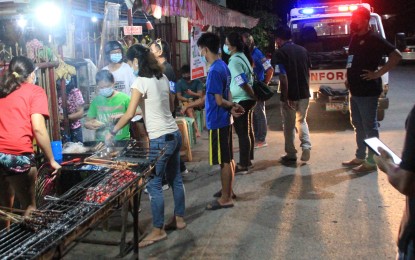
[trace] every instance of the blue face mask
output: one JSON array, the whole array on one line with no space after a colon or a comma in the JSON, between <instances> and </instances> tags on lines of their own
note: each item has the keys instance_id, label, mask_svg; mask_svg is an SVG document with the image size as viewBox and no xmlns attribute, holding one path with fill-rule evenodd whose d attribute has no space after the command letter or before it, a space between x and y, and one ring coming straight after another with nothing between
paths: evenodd
<instances>
[{"instance_id":1,"label":"blue face mask","mask_svg":"<svg viewBox=\"0 0 415 260\"><path fill-rule=\"evenodd\" d=\"M138 70L134 70L133 72L136 77L138 77L139 72L139 68Z\"/></svg>"},{"instance_id":2,"label":"blue face mask","mask_svg":"<svg viewBox=\"0 0 415 260\"><path fill-rule=\"evenodd\" d=\"M231 55L231 51L229 50L228 45L224 44L223 47L224 53L228 54L226 55Z\"/></svg>"},{"instance_id":3,"label":"blue face mask","mask_svg":"<svg viewBox=\"0 0 415 260\"><path fill-rule=\"evenodd\" d=\"M208 63L207 60L205 56L201 56L201 59L203 63L207 64Z\"/></svg>"},{"instance_id":4,"label":"blue face mask","mask_svg":"<svg viewBox=\"0 0 415 260\"><path fill-rule=\"evenodd\" d=\"M112 87L107 87L109 88L105 88L99 89L99 93L100 95L105 97L107 98L111 96L113 94L114 90Z\"/></svg>"},{"instance_id":5,"label":"blue face mask","mask_svg":"<svg viewBox=\"0 0 415 260\"><path fill-rule=\"evenodd\" d=\"M113 53L115 54L110 54L110 58L111 62L116 63L120 62L122 59L122 54L120 53Z\"/></svg>"}]
</instances>

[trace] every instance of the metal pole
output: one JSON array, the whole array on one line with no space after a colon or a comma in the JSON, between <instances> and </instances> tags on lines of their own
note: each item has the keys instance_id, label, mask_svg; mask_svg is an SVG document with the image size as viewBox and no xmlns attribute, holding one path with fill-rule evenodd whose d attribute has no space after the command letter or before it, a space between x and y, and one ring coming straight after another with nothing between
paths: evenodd
<instances>
[{"instance_id":1,"label":"metal pole","mask_svg":"<svg viewBox=\"0 0 415 260\"><path fill-rule=\"evenodd\" d=\"M137 181L136 184L136 189L135 193L133 197L133 243L134 257L135 259L139 259L139 249L138 245L139 241L139 202L141 193L141 189L139 189L139 185Z\"/></svg>"}]
</instances>

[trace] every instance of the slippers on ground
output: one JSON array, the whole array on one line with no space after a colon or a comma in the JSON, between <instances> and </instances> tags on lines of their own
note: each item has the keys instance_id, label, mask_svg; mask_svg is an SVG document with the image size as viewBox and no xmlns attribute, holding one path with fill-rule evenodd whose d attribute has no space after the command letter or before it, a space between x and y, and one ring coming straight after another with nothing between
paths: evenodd
<instances>
[{"instance_id":1,"label":"slippers on ground","mask_svg":"<svg viewBox=\"0 0 415 260\"><path fill-rule=\"evenodd\" d=\"M222 193L220 189L219 191L214 194L213 197L220 198L222 195ZM236 199L237 197L233 192L232 197L232 199Z\"/></svg>"},{"instance_id":2,"label":"slippers on ground","mask_svg":"<svg viewBox=\"0 0 415 260\"><path fill-rule=\"evenodd\" d=\"M144 238L143 240L139 242L139 248L143 248L148 246L153 245L153 244L163 240L166 240L167 238L167 233L166 235L156 239L148 239Z\"/></svg>"},{"instance_id":3,"label":"slippers on ground","mask_svg":"<svg viewBox=\"0 0 415 260\"><path fill-rule=\"evenodd\" d=\"M234 204L230 204L222 205L216 200L215 200L211 202L206 206L206 210L215 210L225 208L229 208L234 207Z\"/></svg>"}]
</instances>

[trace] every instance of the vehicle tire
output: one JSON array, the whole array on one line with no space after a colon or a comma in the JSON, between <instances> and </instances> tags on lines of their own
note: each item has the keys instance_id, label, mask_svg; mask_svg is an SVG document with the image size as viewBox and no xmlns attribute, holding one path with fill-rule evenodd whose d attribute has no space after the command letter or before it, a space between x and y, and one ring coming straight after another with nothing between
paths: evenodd
<instances>
[{"instance_id":1,"label":"vehicle tire","mask_svg":"<svg viewBox=\"0 0 415 260\"><path fill-rule=\"evenodd\" d=\"M377 110L377 121L383 121L383 120L385 116L385 110L383 109L379 110Z\"/></svg>"}]
</instances>

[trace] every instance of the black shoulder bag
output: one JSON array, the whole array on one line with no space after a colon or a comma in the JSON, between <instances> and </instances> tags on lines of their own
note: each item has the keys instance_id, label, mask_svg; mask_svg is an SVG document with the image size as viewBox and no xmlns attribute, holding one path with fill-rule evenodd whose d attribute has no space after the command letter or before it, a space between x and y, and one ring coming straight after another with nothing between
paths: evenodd
<instances>
[{"instance_id":1,"label":"black shoulder bag","mask_svg":"<svg viewBox=\"0 0 415 260\"><path fill-rule=\"evenodd\" d=\"M257 79L257 78L254 72L250 70L250 72L254 78L252 88L254 93L256 97L259 101L266 101L270 99L274 94L272 90L263 82ZM243 58L236 56L239 58L243 61L248 68L249 70L250 68Z\"/></svg>"}]
</instances>

